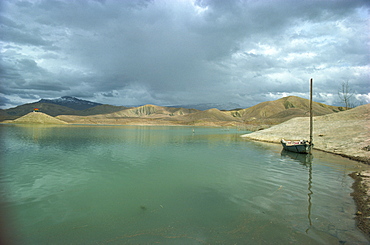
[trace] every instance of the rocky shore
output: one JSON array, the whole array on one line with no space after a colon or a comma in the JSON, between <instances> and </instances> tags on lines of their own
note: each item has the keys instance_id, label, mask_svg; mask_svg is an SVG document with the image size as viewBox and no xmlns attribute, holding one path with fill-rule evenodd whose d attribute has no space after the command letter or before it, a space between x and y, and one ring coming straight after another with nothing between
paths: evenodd
<instances>
[{"instance_id":1,"label":"rocky shore","mask_svg":"<svg viewBox=\"0 0 370 245\"><path fill-rule=\"evenodd\" d=\"M370 238L370 171L363 171L361 172L353 173L349 175L355 180L352 186L354 191L351 195L356 203L357 209L356 216L355 218L357 222L358 228L364 232Z\"/></svg>"},{"instance_id":2,"label":"rocky shore","mask_svg":"<svg viewBox=\"0 0 370 245\"><path fill-rule=\"evenodd\" d=\"M317 117L314 117L314 124L313 137L314 149L323 151L343 156L366 164L370 164L370 103L345 111ZM248 134L242 135L243 137L254 140L276 143L280 143L280 139L292 140L309 139L309 118L305 117L303 118L295 118L270 128ZM359 228L370 237L370 170L350 174L355 181L353 185L354 192L352 194L357 206L356 220Z\"/></svg>"}]
</instances>

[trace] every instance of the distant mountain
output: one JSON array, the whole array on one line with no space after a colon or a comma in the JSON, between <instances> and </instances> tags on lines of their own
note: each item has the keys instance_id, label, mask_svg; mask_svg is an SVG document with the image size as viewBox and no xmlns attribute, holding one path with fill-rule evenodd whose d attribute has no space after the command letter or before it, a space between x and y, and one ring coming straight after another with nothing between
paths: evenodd
<instances>
[{"instance_id":1,"label":"distant mountain","mask_svg":"<svg viewBox=\"0 0 370 245\"><path fill-rule=\"evenodd\" d=\"M102 104L85 100L84 100L69 96L63 96L63 97L55 99L42 99L37 103L49 103L67 107L76 110L83 110L100 105L102 105Z\"/></svg>"},{"instance_id":2,"label":"distant mountain","mask_svg":"<svg viewBox=\"0 0 370 245\"><path fill-rule=\"evenodd\" d=\"M51 116L66 115L74 115L85 116L112 113L126 109L128 108L123 106L103 105L98 103L90 102L98 105L82 110L77 110L70 107L65 106L54 103L49 102L52 101L56 102L56 100L45 100L45 99L38 102L30 103L7 109L0 109L0 121L8 120L12 120L23 116L34 110L34 108L38 108L42 112L47 114ZM76 100L77 104L80 101ZM41 101L48 101L46 102L39 102Z\"/></svg>"}]
</instances>

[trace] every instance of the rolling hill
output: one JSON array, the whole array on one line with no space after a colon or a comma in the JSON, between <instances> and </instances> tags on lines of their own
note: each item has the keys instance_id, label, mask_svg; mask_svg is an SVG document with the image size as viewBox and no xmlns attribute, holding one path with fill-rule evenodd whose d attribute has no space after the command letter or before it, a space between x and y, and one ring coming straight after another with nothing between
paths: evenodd
<instances>
[{"instance_id":1,"label":"rolling hill","mask_svg":"<svg viewBox=\"0 0 370 245\"><path fill-rule=\"evenodd\" d=\"M120 111L119 111L112 113L106 114L103 116L110 117L115 117L113 118L120 117L164 117L180 115L184 115L192 113L199 111L194 109L177 108L167 107L152 105L145 105L143 106L131 108L126 108Z\"/></svg>"},{"instance_id":2,"label":"rolling hill","mask_svg":"<svg viewBox=\"0 0 370 245\"><path fill-rule=\"evenodd\" d=\"M63 121L51 116L41 112L31 112L21 117L14 120L13 123L26 124L65 124L67 123Z\"/></svg>"},{"instance_id":3,"label":"rolling hill","mask_svg":"<svg viewBox=\"0 0 370 245\"><path fill-rule=\"evenodd\" d=\"M309 100L305 99L295 96L289 96L273 101L269 101L258 104L249 108L235 111L230 111L232 115L236 117L240 117L244 122L248 123L253 123L253 121L264 122L270 124L277 124L288 120L295 117L304 117L309 116ZM341 107L331 106L316 102L313 102L313 116L319 116L341 111L345 109Z\"/></svg>"},{"instance_id":4,"label":"rolling hill","mask_svg":"<svg viewBox=\"0 0 370 245\"><path fill-rule=\"evenodd\" d=\"M188 122L200 123L213 122L234 122L241 123L242 121L238 118L233 117L230 113L226 113L217 109L213 108L205 111L200 111L190 114L183 116L181 119Z\"/></svg>"},{"instance_id":5,"label":"rolling hill","mask_svg":"<svg viewBox=\"0 0 370 245\"><path fill-rule=\"evenodd\" d=\"M39 108L40 111L63 121L76 124L149 124L172 125L216 125L223 126L242 125L254 130L265 128L275 125L296 117L309 117L309 100L294 96L289 96L273 101L267 101L245 109L225 111L221 111L217 109L211 109L203 111L192 109L168 107L152 105L147 105L136 107L115 106L99 104L83 110L77 110L70 107L54 104L56 103L42 103L38 102L22 105L15 108L0 111L0 121L13 120L27 114L35 108ZM313 102L313 112L315 116L325 115L345 110L341 107L330 106L321 103Z\"/></svg>"}]
</instances>

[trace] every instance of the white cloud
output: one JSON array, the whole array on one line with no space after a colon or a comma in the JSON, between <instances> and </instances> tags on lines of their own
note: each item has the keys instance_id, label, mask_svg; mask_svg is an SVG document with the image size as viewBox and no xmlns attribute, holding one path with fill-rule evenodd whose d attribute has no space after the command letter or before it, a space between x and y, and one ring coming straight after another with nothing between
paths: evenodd
<instances>
[{"instance_id":1,"label":"white cloud","mask_svg":"<svg viewBox=\"0 0 370 245\"><path fill-rule=\"evenodd\" d=\"M355 96L358 102L359 100L360 104L366 104L370 103L370 93L366 94L356 94Z\"/></svg>"}]
</instances>

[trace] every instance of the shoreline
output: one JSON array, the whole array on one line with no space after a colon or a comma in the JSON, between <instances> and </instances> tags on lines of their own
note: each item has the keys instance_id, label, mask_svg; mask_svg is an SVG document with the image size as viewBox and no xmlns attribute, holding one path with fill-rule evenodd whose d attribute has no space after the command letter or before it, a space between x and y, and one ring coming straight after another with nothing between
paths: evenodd
<instances>
[{"instance_id":1,"label":"shoreline","mask_svg":"<svg viewBox=\"0 0 370 245\"><path fill-rule=\"evenodd\" d=\"M350 159L351 160L359 162L370 166L370 158L364 157L355 156L351 155L347 155L345 154L327 150L313 147L314 150L323 152L328 153L346 158ZM255 141L268 143L275 144L282 144L279 142L274 141L259 139L246 136L249 134L243 134L245 135L241 135L241 137L250 139L251 140ZM252 131L251 135L253 133Z\"/></svg>"},{"instance_id":2,"label":"shoreline","mask_svg":"<svg viewBox=\"0 0 370 245\"><path fill-rule=\"evenodd\" d=\"M353 191L351 195L356 203L357 211L354 218L357 224L357 227L370 239L370 171L354 172L348 175L353 178L354 182L352 186Z\"/></svg>"},{"instance_id":3,"label":"shoreline","mask_svg":"<svg viewBox=\"0 0 370 245\"><path fill-rule=\"evenodd\" d=\"M350 193L355 203L357 211L356 211L354 219L355 219L357 227L370 239L370 170L363 170L361 171L353 172L348 174L354 181L352 185L353 192ZM320 151L343 157L359 162L363 164L370 165L369 159L359 158L354 156L350 156L346 155L319 149L314 148L314 150ZM281 144L276 142L265 140L251 139L251 140L268 143L277 144ZM243 136L247 138L249 137Z\"/></svg>"},{"instance_id":4,"label":"shoreline","mask_svg":"<svg viewBox=\"0 0 370 245\"><path fill-rule=\"evenodd\" d=\"M354 215L358 227L370 240L370 171L369 167L370 163L370 104L368 104L345 111L322 116L314 117L313 140L314 150L322 151L347 158L364 164L364 170L348 174L353 178L354 182L352 186L353 191L351 194L358 210ZM292 140L309 139L309 120L306 118L293 118L293 119L267 129L240 136L252 140L280 144L280 139Z\"/></svg>"}]
</instances>

